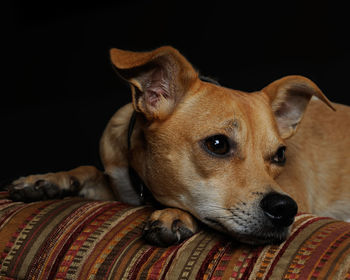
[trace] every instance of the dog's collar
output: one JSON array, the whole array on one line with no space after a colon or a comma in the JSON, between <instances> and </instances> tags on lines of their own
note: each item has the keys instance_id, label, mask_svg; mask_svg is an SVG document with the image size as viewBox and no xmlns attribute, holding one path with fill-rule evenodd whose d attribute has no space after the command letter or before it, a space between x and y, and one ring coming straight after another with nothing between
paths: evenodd
<instances>
[{"instance_id":1,"label":"dog's collar","mask_svg":"<svg viewBox=\"0 0 350 280\"><path fill-rule=\"evenodd\" d=\"M128 151L130 151L131 147L131 138L136 121L136 118L137 112L134 110L131 116L128 127L127 142Z\"/></svg>"},{"instance_id":2,"label":"dog's collar","mask_svg":"<svg viewBox=\"0 0 350 280\"><path fill-rule=\"evenodd\" d=\"M153 201L154 199L152 195L143 181L134 169L130 166L129 167L129 175L132 185L138 194L141 202L143 204L148 201ZM135 125L138 113L134 110L131 116L128 127L127 140L127 144L128 150L130 153L131 149L131 139L132 135Z\"/></svg>"}]
</instances>

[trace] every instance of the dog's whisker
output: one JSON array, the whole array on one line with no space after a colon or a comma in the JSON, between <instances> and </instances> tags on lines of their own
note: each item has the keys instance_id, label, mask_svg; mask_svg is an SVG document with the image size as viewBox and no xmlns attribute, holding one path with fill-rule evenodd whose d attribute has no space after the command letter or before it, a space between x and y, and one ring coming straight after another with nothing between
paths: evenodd
<instances>
[{"instance_id":1,"label":"dog's whisker","mask_svg":"<svg viewBox=\"0 0 350 280\"><path fill-rule=\"evenodd\" d=\"M251 216L251 214L247 211L241 209L237 207L231 208L226 208L215 205L207 205L210 207L214 209L223 210L230 213L230 215L219 215L212 218L216 219L234 219L245 220L247 216Z\"/></svg>"},{"instance_id":2,"label":"dog's whisker","mask_svg":"<svg viewBox=\"0 0 350 280\"><path fill-rule=\"evenodd\" d=\"M230 208L221 207L216 205L206 205L209 207L217 209L222 210L230 211Z\"/></svg>"},{"instance_id":3,"label":"dog's whisker","mask_svg":"<svg viewBox=\"0 0 350 280\"><path fill-rule=\"evenodd\" d=\"M215 216L211 218L215 219L231 219L234 217L230 216Z\"/></svg>"}]
</instances>

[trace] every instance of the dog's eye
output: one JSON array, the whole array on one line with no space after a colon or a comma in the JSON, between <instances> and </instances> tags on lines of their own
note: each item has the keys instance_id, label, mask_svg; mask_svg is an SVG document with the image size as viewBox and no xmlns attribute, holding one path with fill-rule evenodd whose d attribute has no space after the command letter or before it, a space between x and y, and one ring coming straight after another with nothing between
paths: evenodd
<instances>
[{"instance_id":1,"label":"dog's eye","mask_svg":"<svg viewBox=\"0 0 350 280\"><path fill-rule=\"evenodd\" d=\"M285 155L286 147L284 146L280 146L282 147L279 147L277 151L273 157L271 158L271 162L275 164L282 165L284 165L286 161L286 157Z\"/></svg>"},{"instance_id":2,"label":"dog's eye","mask_svg":"<svg viewBox=\"0 0 350 280\"><path fill-rule=\"evenodd\" d=\"M204 141L205 148L211 153L215 155L223 156L229 153L230 151L230 146L228 138L224 135L215 135L210 137L209 137L206 139Z\"/></svg>"}]
</instances>

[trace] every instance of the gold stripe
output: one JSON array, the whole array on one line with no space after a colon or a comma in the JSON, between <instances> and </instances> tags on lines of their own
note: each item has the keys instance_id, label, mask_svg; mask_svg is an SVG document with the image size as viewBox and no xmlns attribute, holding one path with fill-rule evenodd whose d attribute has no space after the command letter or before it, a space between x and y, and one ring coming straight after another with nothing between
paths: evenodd
<instances>
[{"instance_id":1,"label":"gold stripe","mask_svg":"<svg viewBox=\"0 0 350 280\"><path fill-rule=\"evenodd\" d=\"M100 257L95 254L100 254L104 251L104 247L100 248L100 243L103 239L114 227L118 226L120 222L127 217L140 210L146 208L144 205L139 207L131 208L124 209L119 211L114 215L102 224L97 231L93 232L90 237L86 240L82 246L86 250L82 251L80 248L77 254L73 261L74 265L78 266L77 270L74 274L80 278L78 279L83 279L85 274L85 276L89 274L88 271L94 270L98 268L100 264L94 263L92 267L90 263L91 261L90 256L93 251L96 256L96 260ZM103 231L100 231L102 227ZM66 277L69 277L68 273Z\"/></svg>"},{"instance_id":2,"label":"gold stripe","mask_svg":"<svg viewBox=\"0 0 350 280\"><path fill-rule=\"evenodd\" d=\"M265 246L263 250L260 254L252 271L250 275L249 280L264 279L269 271L273 262L274 258L278 255L280 251L283 247L285 243L284 242L278 246L275 245ZM309 214L303 214L296 217L295 222L290 235L292 235L310 221L316 217ZM302 236L305 236L305 233L303 231ZM291 243L295 243L294 239ZM323 221L325 220L320 220Z\"/></svg>"},{"instance_id":3,"label":"gold stripe","mask_svg":"<svg viewBox=\"0 0 350 280\"><path fill-rule=\"evenodd\" d=\"M313 223L309 225L298 234L293 241L289 244L287 248L276 264L271 275L270 279L281 279L281 276L286 272L287 272L291 262L293 258L300 248L300 246L304 243L318 230L328 224L335 221L328 219L323 219Z\"/></svg>"},{"instance_id":4,"label":"gold stripe","mask_svg":"<svg viewBox=\"0 0 350 280\"><path fill-rule=\"evenodd\" d=\"M55 203L46 207L39 212L22 230L17 237L7 256L3 260L3 265L0 272L6 272L8 269L8 264L12 264L11 263L13 259L17 254L31 230L35 225L38 221L38 217L41 217L48 212L55 208L56 204ZM49 202L40 202L38 203L32 203L26 204L24 208L21 208L21 211L17 212L14 216L11 222L4 230L7 234L3 234L0 232L1 236L5 239L10 240L13 234L18 231L18 227L22 225L28 218L40 208ZM22 271L27 268L22 265Z\"/></svg>"},{"instance_id":5,"label":"gold stripe","mask_svg":"<svg viewBox=\"0 0 350 280\"><path fill-rule=\"evenodd\" d=\"M137 262L144 254L149 248L150 247L146 245L140 248L140 249L133 257L130 261L125 271L123 277L122 275L121 280L129 280L130 278L130 276L129 275L133 272L131 271L135 266L135 265Z\"/></svg>"},{"instance_id":6,"label":"gold stripe","mask_svg":"<svg viewBox=\"0 0 350 280\"><path fill-rule=\"evenodd\" d=\"M75 233L74 229L78 227L88 219L96 212L96 208L97 210L110 202L101 202L99 201L89 202L85 202L81 207L77 208L74 214L73 213L68 216L68 222L63 226L61 222L60 226L61 228L59 234L55 235L57 239L55 243L53 240L50 242L50 246L47 250L47 254L43 263L43 268L49 268L48 264L53 263L57 257L57 247L67 240L71 235ZM47 279L47 269L42 269L37 276L34 277L37 279Z\"/></svg>"},{"instance_id":7,"label":"gold stripe","mask_svg":"<svg viewBox=\"0 0 350 280\"><path fill-rule=\"evenodd\" d=\"M5 215L10 211L12 211L14 212L10 215L4 220L3 221L0 226L0 232L6 226L8 222L12 221L12 218L20 211L24 208L25 208L25 204L24 206L23 203L17 202L15 203L14 203L3 205L2 209L0 209L1 212ZM13 209L13 208L17 208L14 210ZM0 213L1 215L2 213ZM0 251L2 251L1 249ZM8 207L5 207L6 206Z\"/></svg>"},{"instance_id":8,"label":"gold stripe","mask_svg":"<svg viewBox=\"0 0 350 280\"><path fill-rule=\"evenodd\" d=\"M66 208L56 216L48 223L44 227L42 232L38 235L33 243L30 248L30 254L26 254L18 274L18 278L24 278L29 267L32 261L34 256L36 255L42 244L43 240L45 240L50 233L53 229L57 225L67 216L73 211L78 208L86 202L78 202L80 203L75 203ZM63 200L49 206L39 213L32 221L29 226L24 231L29 233L29 229L33 229L34 225L40 222L43 217L51 210L57 209L60 206L68 202ZM24 233L22 235L22 239L24 235L26 237L28 236Z\"/></svg>"},{"instance_id":9,"label":"gold stripe","mask_svg":"<svg viewBox=\"0 0 350 280\"><path fill-rule=\"evenodd\" d=\"M178 250L177 254L167 274L168 279L188 279L192 278L196 276L201 266L207 255L215 244L218 242L218 239L213 232L200 232L189 239L183 243L182 247Z\"/></svg>"},{"instance_id":10,"label":"gold stripe","mask_svg":"<svg viewBox=\"0 0 350 280\"><path fill-rule=\"evenodd\" d=\"M126 277L124 273L127 268L128 270L129 264L129 260L142 249L143 243L140 239L142 238L141 235L140 237L133 239L125 248L120 254L118 258L114 261L110 274L108 275L108 279L121 279L122 277Z\"/></svg>"}]
</instances>

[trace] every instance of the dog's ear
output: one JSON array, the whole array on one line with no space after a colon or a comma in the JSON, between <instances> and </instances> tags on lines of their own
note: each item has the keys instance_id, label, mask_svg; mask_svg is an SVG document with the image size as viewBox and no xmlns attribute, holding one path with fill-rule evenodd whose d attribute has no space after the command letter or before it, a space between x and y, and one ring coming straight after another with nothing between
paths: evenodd
<instances>
[{"instance_id":1,"label":"dog's ear","mask_svg":"<svg viewBox=\"0 0 350 280\"><path fill-rule=\"evenodd\" d=\"M335 110L331 103L314 82L302 76L287 76L275 81L270 84L262 90L269 98L272 109L277 123L278 129L282 138L286 139L294 135L312 96L315 96L331 108Z\"/></svg>"},{"instance_id":2,"label":"dog's ear","mask_svg":"<svg viewBox=\"0 0 350 280\"><path fill-rule=\"evenodd\" d=\"M175 49L169 46L165 46L149 52L133 52L113 48L110 52L111 59L113 64L116 68L118 74L130 83L132 90L133 105L135 110L142 113L150 120L162 120L172 113L176 105L181 99L189 88L198 77L198 75L189 62Z\"/></svg>"}]
</instances>

